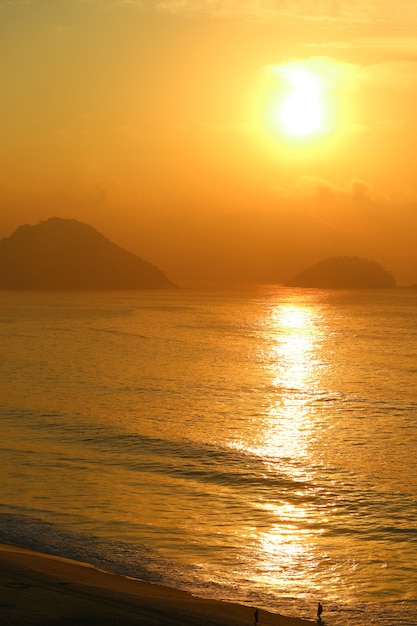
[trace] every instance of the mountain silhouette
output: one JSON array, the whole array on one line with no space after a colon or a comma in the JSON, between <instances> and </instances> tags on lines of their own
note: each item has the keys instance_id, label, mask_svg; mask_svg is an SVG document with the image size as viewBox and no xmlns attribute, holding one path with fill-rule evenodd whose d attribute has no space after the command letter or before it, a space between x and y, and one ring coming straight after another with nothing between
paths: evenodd
<instances>
[{"instance_id":1,"label":"mountain silhouette","mask_svg":"<svg viewBox=\"0 0 417 626\"><path fill-rule=\"evenodd\" d=\"M107 290L171 288L176 287L160 269L118 246L102 235L91 226L76 220L54 217L34 225L22 225L9 237L0 240L0 289L36 289L55 290L78 289Z\"/></svg>"},{"instance_id":2,"label":"mountain silhouette","mask_svg":"<svg viewBox=\"0 0 417 626\"><path fill-rule=\"evenodd\" d=\"M324 259L306 269L289 280L285 286L296 287L333 289L356 289L379 288L393 288L397 286L392 275L376 262L361 258L352 256L343 256Z\"/></svg>"}]
</instances>

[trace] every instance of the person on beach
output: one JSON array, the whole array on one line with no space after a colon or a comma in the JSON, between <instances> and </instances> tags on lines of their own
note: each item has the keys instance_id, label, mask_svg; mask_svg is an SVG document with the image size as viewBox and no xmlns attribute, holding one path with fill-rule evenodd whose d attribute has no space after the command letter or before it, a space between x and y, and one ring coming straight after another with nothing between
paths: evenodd
<instances>
[{"instance_id":1,"label":"person on beach","mask_svg":"<svg viewBox=\"0 0 417 626\"><path fill-rule=\"evenodd\" d=\"M259 619L259 613L257 608L256 607L254 614L254 625L257 626Z\"/></svg>"},{"instance_id":2,"label":"person on beach","mask_svg":"<svg viewBox=\"0 0 417 626\"><path fill-rule=\"evenodd\" d=\"M318 602L317 613L318 622L319 621L321 621L321 617L323 610L323 608L320 602Z\"/></svg>"}]
</instances>

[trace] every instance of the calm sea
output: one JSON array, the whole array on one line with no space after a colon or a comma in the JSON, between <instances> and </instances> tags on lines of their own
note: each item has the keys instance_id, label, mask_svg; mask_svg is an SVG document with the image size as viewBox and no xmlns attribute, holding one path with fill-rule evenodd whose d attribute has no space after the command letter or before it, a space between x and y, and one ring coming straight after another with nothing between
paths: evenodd
<instances>
[{"instance_id":1,"label":"calm sea","mask_svg":"<svg viewBox=\"0 0 417 626\"><path fill-rule=\"evenodd\" d=\"M417 625L417 291L323 291L265 287L235 292L180 290L165 292L57 293L0 293L0 415L1 425L0 540L92 563L104 569L187 590L199 596L231 600L290 615L314 619L317 600L323 604L325 626Z\"/></svg>"}]
</instances>

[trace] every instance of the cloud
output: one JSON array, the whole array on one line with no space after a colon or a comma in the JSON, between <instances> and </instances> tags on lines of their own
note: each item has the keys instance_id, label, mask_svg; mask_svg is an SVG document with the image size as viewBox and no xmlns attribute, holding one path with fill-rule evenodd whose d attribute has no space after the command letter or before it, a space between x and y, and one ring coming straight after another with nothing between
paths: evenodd
<instances>
[{"instance_id":1,"label":"cloud","mask_svg":"<svg viewBox=\"0 0 417 626\"><path fill-rule=\"evenodd\" d=\"M373 45L375 37L385 36L392 46L398 46L398 37L414 48L416 44L415 35L417 31L417 17L415 0L402 0L396 3L391 0L77 0L77 4L93 5L104 8L115 7L134 7L142 11L237 19L244 21L264 22L277 21L281 23L313 23L317 25L339 27L343 30L348 26L362 28L363 45ZM35 0L0 0L0 9L12 10L19 6L36 5ZM335 40L334 45L339 46L339 41Z\"/></svg>"},{"instance_id":2,"label":"cloud","mask_svg":"<svg viewBox=\"0 0 417 626\"><path fill-rule=\"evenodd\" d=\"M400 32L404 34L414 32L417 27L417 21L415 9L415 0L403 0L396 4L389 0L323 0L319 2L310 0L154 0L153 7L158 10L174 13L183 12L205 14L259 20L283 19L292 20L304 20L324 23L328 22L344 24L348 23L369 26L372 31L378 31L382 30L386 33ZM150 2L137 0L138 4L151 6Z\"/></svg>"},{"instance_id":3,"label":"cloud","mask_svg":"<svg viewBox=\"0 0 417 626\"><path fill-rule=\"evenodd\" d=\"M297 181L295 186L288 195L293 198L300 199L307 199L327 201L332 201L336 199L342 199L354 202L364 202L369 203L378 202L385 199L383 195L376 190L369 182L355 177L344 186L338 186L319 177L313 176L302 176Z\"/></svg>"},{"instance_id":4,"label":"cloud","mask_svg":"<svg viewBox=\"0 0 417 626\"><path fill-rule=\"evenodd\" d=\"M354 201L369 202L373 202L380 201L382 198L380 194L373 188L371 184L365 181L358 179L351 180L346 189L341 193L344 193L345 197Z\"/></svg>"},{"instance_id":5,"label":"cloud","mask_svg":"<svg viewBox=\"0 0 417 626\"><path fill-rule=\"evenodd\" d=\"M194 14L258 20L284 19L293 20L305 20L325 23L329 22L352 23L369 25L373 30L383 28L388 31L398 31L399 27L403 33L417 29L417 21L415 9L415 0L402 0L396 4L389 0L236 0L81 0L85 2L106 5L135 5L143 9L174 13ZM11 0L2 0L8 4Z\"/></svg>"},{"instance_id":6,"label":"cloud","mask_svg":"<svg viewBox=\"0 0 417 626\"><path fill-rule=\"evenodd\" d=\"M378 87L388 87L393 90L400 89L413 89L417 88L417 61L413 60L399 60L369 65L365 67L360 71L359 78L360 82Z\"/></svg>"}]
</instances>

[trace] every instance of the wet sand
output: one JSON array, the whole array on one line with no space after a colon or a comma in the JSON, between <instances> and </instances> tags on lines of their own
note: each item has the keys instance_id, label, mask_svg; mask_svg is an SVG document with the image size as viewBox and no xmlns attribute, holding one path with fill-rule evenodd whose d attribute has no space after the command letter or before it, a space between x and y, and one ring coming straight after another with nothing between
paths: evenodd
<instances>
[{"instance_id":1,"label":"wet sand","mask_svg":"<svg viewBox=\"0 0 417 626\"><path fill-rule=\"evenodd\" d=\"M91 566L69 560L42 554L21 548L0 544L0 624L7 626L173 626L242 626L254 624L254 608L230 603L197 598L187 593L98 570ZM305 626L314 622L270 613L259 610L259 626Z\"/></svg>"}]
</instances>

